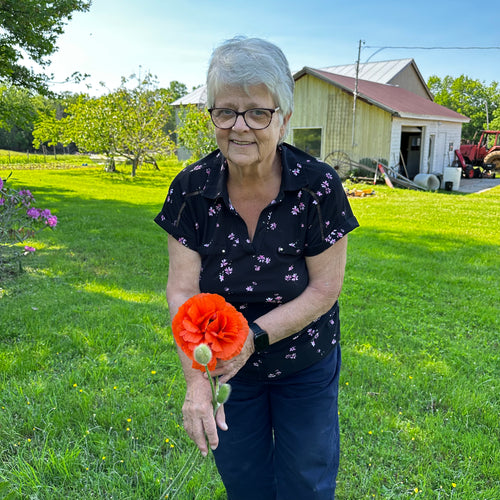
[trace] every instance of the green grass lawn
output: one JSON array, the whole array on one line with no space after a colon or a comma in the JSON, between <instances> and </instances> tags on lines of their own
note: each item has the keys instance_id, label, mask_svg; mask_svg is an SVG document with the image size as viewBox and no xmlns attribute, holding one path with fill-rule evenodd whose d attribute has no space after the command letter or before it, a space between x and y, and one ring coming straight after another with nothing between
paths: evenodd
<instances>
[{"instance_id":1,"label":"green grass lawn","mask_svg":"<svg viewBox=\"0 0 500 500\"><path fill-rule=\"evenodd\" d=\"M45 230L29 243L38 251L23 260L24 273L0 278L0 499L152 499L169 498L211 500L226 498L212 459L189 458L193 447L181 427L184 384L169 328L169 317L164 294L168 264L165 233L152 222L163 202L169 184L179 167L170 162L159 171L141 170L133 180L128 172L109 174L98 168L15 170L8 184L31 189L40 208L50 208L60 221L54 231ZM350 235L347 273L341 301L343 328L343 364L339 402L342 448L337 494L339 500L419 498L425 499L496 500L500 497L500 381L499 337L500 187L482 194L466 196L448 192L428 193L377 186L375 196L351 200L361 226ZM183 484L186 466L194 466ZM10 171L5 167L0 176L5 178Z\"/></svg>"}]
</instances>

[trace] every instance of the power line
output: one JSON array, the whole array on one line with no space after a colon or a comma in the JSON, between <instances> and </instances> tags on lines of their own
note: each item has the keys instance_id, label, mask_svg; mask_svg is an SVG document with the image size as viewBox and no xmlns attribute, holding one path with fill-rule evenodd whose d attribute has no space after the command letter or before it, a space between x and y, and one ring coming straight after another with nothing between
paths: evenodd
<instances>
[{"instance_id":1,"label":"power line","mask_svg":"<svg viewBox=\"0 0 500 500\"><path fill-rule=\"evenodd\" d=\"M363 41L363 48L374 49L378 49L373 53L366 59L365 64L374 56L380 52L385 49L409 49L413 50L417 49L424 50L500 50L500 46L488 46L484 47L476 46L461 47L457 46L433 46L429 47L423 46L370 46L364 45Z\"/></svg>"},{"instance_id":2,"label":"power line","mask_svg":"<svg viewBox=\"0 0 500 500\"><path fill-rule=\"evenodd\" d=\"M369 46L365 45L364 48L379 49L413 49L434 50L438 49L439 50L500 50L500 46L488 46L484 47L478 46L469 46L465 47L457 46L434 46L430 47L420 46Z\"/></svg>"}]
</instances>

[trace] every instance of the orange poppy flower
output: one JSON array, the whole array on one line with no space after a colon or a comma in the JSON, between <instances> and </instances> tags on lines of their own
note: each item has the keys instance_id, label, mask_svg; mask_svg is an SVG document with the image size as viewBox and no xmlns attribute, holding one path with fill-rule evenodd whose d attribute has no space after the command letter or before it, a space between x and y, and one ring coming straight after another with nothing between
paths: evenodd
<instances>
[{"instance_id":1,"label":"orange poppy flower","mask_svg":"<svg viewBox=\"0 0 500 500\"><path fill-rule=\"evenodd\" d=\"M175 341L182 350L193 362L193 368L205 370L204 366L195 361L193 351L200 344L207 344L212 351L213 357L207 366L209 370L215 369L218 360L228 360L239 354L246 340L249 330L248 323L242 314L238 311L221 296L217 294L201 293L187 300L179 309L172 322L172 329Z\"/></svg>"}]
</instances>

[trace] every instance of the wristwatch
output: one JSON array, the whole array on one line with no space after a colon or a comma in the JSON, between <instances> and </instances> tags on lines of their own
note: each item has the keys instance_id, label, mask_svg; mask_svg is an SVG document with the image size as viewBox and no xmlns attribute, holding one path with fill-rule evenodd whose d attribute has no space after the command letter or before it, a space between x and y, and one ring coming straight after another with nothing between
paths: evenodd
<instances>
[{"instance_id":1,"label":"wristwatch","mask_svg":"<svg viewBox=\"0 0 500 500\"><path fill-rule=\"evenodd\" d=\"M255 323L250 323L249 327L252 331L254 335L254 344L256 352L261 352L265 350L269 345L269 337L268 333Z\"/></svg>"}]
</instances>

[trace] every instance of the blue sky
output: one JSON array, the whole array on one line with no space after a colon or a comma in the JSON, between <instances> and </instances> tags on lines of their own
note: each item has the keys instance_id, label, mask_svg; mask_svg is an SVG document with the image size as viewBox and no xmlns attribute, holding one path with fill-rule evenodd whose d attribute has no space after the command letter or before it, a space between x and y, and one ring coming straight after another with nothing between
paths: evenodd
<instances>
[{"instance_id":1,"label":"blue sky","mask_svg":"<svg viewBox=\"0 0 500 500\"><path fill-rule=\"evenodd\" d=\"M102 93L99 82L104 82L110 90L119 86L121 77L148 71L157 76L161 86L167 86L173 79L185 83L189 89L204 83L208 59L214 47L224 40L237 35L258 36L268 39L282 48L293 71L309 66L317 68L353 63L357 60L359 40L364 40L360 62L407 58L414 58L425 80L432 75L457 77L463 74L486 83L500 82L500 50L457 50L385 49L375 54L377 47L500 47L500 32L498 28L498 16L491 15L491 8L478 9L468 0L419 0L408 2L397 0L278 0L94 0L90 12L76 13L59 39L59 50L51 57L52 63L48 69L60 82L75 71L91 74L92 93ZM86 91L85 86L55 85L53 90Z\"/></svg>"}]
</instances>

